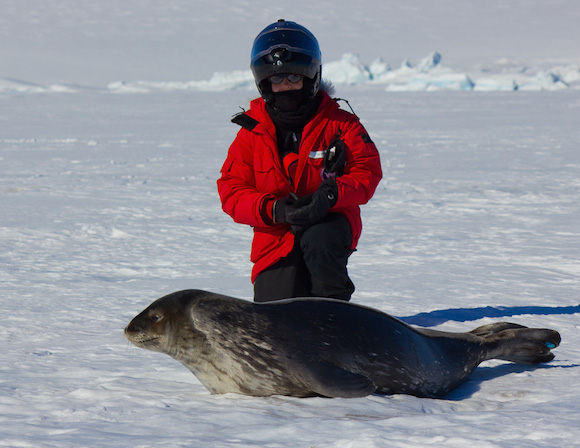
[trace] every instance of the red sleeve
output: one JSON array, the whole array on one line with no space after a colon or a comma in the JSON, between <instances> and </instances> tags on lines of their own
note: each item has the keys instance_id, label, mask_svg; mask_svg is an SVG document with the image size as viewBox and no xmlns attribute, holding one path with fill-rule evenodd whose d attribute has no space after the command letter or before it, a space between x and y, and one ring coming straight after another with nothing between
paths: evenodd
<instances>
[{"instance_id":1,"label":"red sleeve","mask_svg":"<svg viewBox=\"0 0 580 448\"><path fill-rule=\"evenodd\" d=\"M347 154L347 159L344 174L336 179L339 190L338 197L338 201L335 207L345 207L364 204L370 200L374 193L378 184L382 177L382 169L379 154L376 147L369 137L367 132L358 119L354 119L343 133L342 138L348 149Z\"/></svg>"},{"instance_id":2,"label":"red sleeve","mask_svg":"<svg viewBox=\"0 0 580 448\"><path fill-rule=\"evenodd\" d=\"M249 131L241 129L229 149L227 157L221 169L221 176L217 182L217 186L223 210L233 218L235 222L257 227L273 224L268 214L267 203L271 203L275 196L261 193L256 189L255 177L253 163L253 154L250 139Z\"/></svg>"}]
</instances>

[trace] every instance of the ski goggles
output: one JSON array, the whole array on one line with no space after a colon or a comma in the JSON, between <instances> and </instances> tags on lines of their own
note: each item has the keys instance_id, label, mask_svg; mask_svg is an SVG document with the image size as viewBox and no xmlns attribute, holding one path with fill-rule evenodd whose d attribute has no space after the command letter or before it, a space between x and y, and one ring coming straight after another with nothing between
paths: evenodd
<instances>
[{"instance_id":1,"label":"ski goggles","mask_svg":"<svg viewBox=\"0 0 580 448\"><path fill-rule=\"evenodd\" d=\"M283 74L279 75L275 75L268 77L269 81L273 84L279 84L283 82L285 78L286 79L291 83L296 83L302 80L303 80L304 76L299 74Z\"/></svg>"}]
</instances>

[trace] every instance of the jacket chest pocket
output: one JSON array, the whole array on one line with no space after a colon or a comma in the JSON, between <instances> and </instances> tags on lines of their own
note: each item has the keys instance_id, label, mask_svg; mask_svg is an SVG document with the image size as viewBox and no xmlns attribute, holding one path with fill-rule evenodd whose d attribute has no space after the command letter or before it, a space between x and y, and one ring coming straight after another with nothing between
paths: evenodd
<instances>
[{"instance_id":1,"label":"jacket chest pocket","mask_svg":"<svg viewBox=\"0 0 580 448\"><path fill-rule=\"evenodd\" d=\"M325 151L316 149L311 151L310 152L303 171L301 175L297 194L300 196L310 193L317 189L321 181L321 174L323 170L324 162L324 155Z\"/></svg>"},{"instance_id":2,"label":"jacket chest pocket","mask_svg":"<svg viewBox=\"0 0 580 448\"><path fill-rule=\"evenodd\" d=\"M319 170L323 168L324 163L324 159L327 149L321 147L321 148L310 151L308 158L308 165L314 168Z\"/></svg>"}]
</instances>

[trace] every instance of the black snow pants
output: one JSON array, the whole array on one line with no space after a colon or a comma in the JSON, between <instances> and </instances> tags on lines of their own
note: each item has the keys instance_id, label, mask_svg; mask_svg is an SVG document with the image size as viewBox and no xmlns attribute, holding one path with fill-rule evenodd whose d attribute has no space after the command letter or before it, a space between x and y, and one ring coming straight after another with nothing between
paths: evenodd
<instances>
[{"instance_id":1,"label":"black snow pants","mask_svg":"<svg viewBox=\"0 0 580 448\"><path fill-rule=\"evenodd\" d=\"M348 275L347 268L348 259L351 254L352 233L348 221L344 215L336 213L329 213L322 221L297 234L292 252L282 259L259 274L254 283L254 302L264 302L296 297L326 297L349 301L355 287Z\"/></svg>"}]
</instances>

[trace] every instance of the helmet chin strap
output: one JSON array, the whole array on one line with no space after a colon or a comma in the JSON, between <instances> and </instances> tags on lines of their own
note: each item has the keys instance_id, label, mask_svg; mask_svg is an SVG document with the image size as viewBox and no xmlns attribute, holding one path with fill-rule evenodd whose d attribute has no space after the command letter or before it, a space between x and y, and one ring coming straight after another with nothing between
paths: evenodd
<instances>
[{"instance_id":1,"label":"helmet chin strap","mask_svg":"<svg viewBox=\"0 0 580 448\"><path fill-rule=\"evenodd\" d=\"M319 69L317 73L313 79L304 77L304 89L306 93L307 91L308 96L311 98L315 97L320 87L320 79L321 69Z\"/></svg>"}]
</instances>

